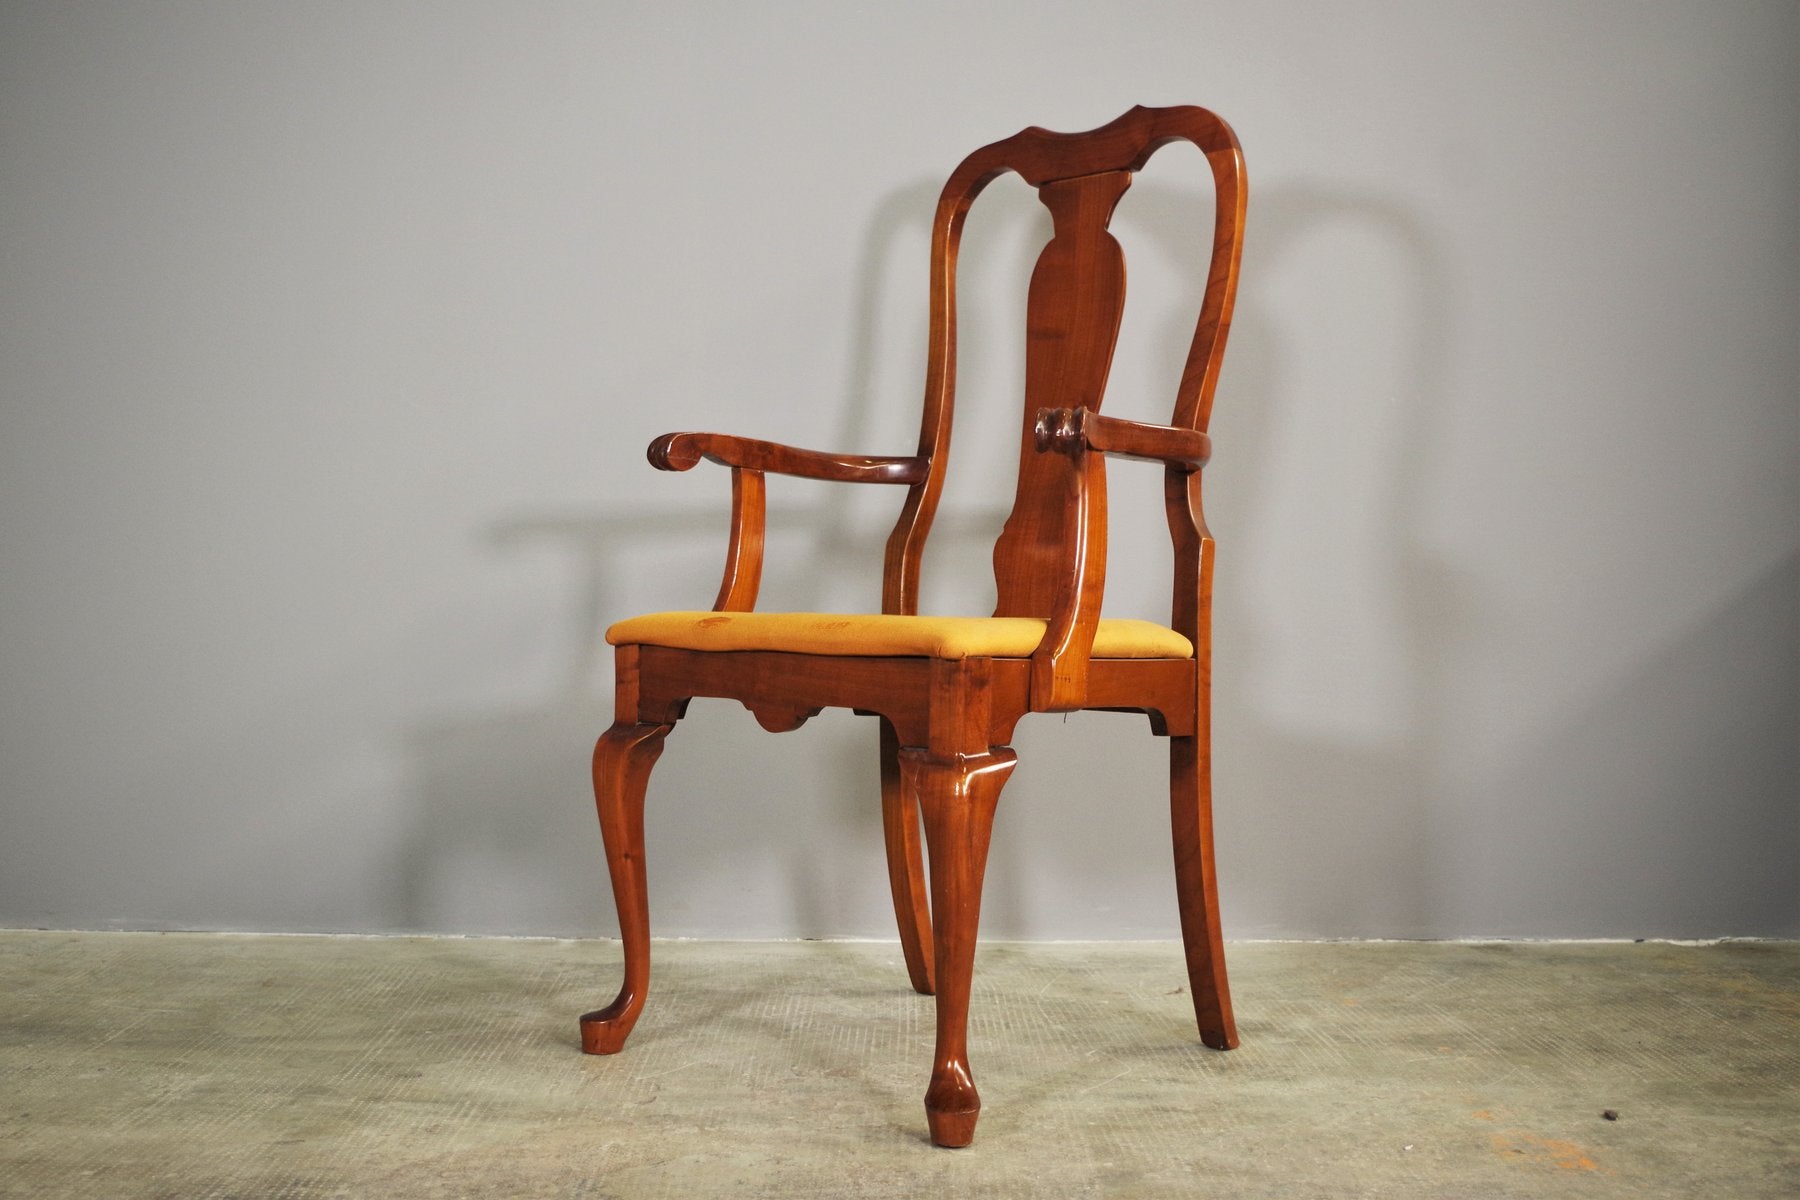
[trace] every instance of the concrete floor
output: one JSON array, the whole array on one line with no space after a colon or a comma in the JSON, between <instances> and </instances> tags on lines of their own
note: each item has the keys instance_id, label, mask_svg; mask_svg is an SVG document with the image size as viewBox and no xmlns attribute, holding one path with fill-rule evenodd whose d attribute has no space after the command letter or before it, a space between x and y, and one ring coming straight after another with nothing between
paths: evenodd
<instances>
[{"instance_id":1,"label":"concrete floor","mask_svg":"<svg viewBox=\"0 0 1800 1200\"><path fill-rule=\"evenodd\" d=\"M0 932L0 1195L27 1197L489 1197L646 1198L954 1195L960 1197L1794 1197L1800 1194L1800 944L1237 944L1230 952L1244 1046L1223 1055L1198 1045L1172 944L992 945L979 958L971 1044L985 1108L973 1148L947 1152L926 1143L921 1102L931 1054L932 1002L909 992L896 946L834 943L659 943L652 1000L625 1053L606 1059L579 1055L575 1016L612 995L618 947L602 941L381 939Z\"/></svg>"}]
</instances>

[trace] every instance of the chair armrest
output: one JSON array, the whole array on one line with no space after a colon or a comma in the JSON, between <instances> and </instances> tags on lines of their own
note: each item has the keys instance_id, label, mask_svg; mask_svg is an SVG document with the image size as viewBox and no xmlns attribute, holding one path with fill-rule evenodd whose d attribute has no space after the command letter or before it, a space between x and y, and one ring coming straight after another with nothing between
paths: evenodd
<instances>
[{"instance_id":1,"label":"chair armrest","mask_svg":"<svg viewBox=\"0 0 1800 1200\"><path fill-rule=\"evenodd\" d=\"M1032 657L1031 704L1037 711L1064 711L1085 706L1087 695L1087 668L1100 615L1104 585L1106 548L1106 513L1102 463L1107 455L1161 462L1170 470L1170 486L1200 470L1210 457L1210 437L1194 430L1102 416L1085 408L1045 409L1039 411L1033 430L1036 450L1065 455L1070 461L1066 514L1070 571L1062 587L1044 637Z\"/></svg>"},{"instance_id":2,"label":"chair armrest","mask_svg":"<svg viewBox=\"0 0 1800 1200\"><path fill-rule=\"evenodd\" d=\"M1211 447L1209 435L1194 430L1103 416L1084 408L1066 409L1040 409L1035 424L1035 446L1041 452L1054 452L1072 456L1082 449L1128 458L1160 462L1185 473L1200 470L1210 458Z\"/></svg>"},{"instance_id":3,"label":"chair armrest","mask_svg":"<svg viewBox=\"0 0 1800 1200\"><path fill-rule=\"evenodd\" d=\"M646 454L651 464L661 470L680 471L691 469L703 458L729 467L829 481L859 483L912 484L925 480L927 461L919 456L868 456L842 455L793 447L774 442L709 433L678 432L662 435L651 443Z\"/></svg>"},{"instance_id":4,"label":"chair armrest","mask_svg":"<svg viewBox=\"0 0 1800 1200\"><path fill-rule=\"evenodd\" d=\"M757 596L763 561L766 510L764 476L766 472L837 482L912 484L925 480L926 460L921 457L839 455L795 448L772 442L708 433L677 432L664 435L651 442L646 453L651 464L661 470L687 471L704 458L731 468L732 504L730 535L722 582L713 606L715 611L753 611Z\"/></svg>"}]
</instances>

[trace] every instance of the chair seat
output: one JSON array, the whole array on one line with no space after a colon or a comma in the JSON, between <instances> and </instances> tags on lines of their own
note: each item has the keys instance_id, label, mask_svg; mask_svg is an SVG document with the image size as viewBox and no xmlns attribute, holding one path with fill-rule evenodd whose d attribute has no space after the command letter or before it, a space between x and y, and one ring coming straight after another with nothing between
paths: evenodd
<instances>
[{"instance_id":1,"label":"chair seat","mask_svg":"<svg viewBox=\"0 0 1800 1200\"><path fill-rule=\"evenodd\" d=\"M770 651L857 657L924 657L955 660L974 657L1029 658L1044 636L1047 620L1021 617L950 617L872 614L675 611L636 616L610 626L605 640L612 645L643 644L702 651ZM1193 646L1185 636L1157 623L1134 619L1100 619L1092 652L1092 658L1192 658Z\"/></svg>"}]
</instances>

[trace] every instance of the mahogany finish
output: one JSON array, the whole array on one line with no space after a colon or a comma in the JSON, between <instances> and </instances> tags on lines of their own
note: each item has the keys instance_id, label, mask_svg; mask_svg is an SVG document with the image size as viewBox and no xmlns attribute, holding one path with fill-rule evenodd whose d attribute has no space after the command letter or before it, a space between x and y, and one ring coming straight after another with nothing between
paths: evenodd
<instances>
[{"instance_id":1,"label":"mahogany finish","mask_svg":"<svg viewBox=\"0 0 1800 1200\"><path fill-rule=\"evenodd\" d=\"M884 561L883 613L916 614L923 549L942 490L954 401L956 261L966 212L987 183L1011 170L1035 187L1052 216L1054 234L1038 258L1028 292L1025 400L1016 501L993 552L999 615L1043 618L1047 632L1030 658L855 657L769 651L706 652L651 645L617 646L616 720L596 746L593 780L624 947L625 981L612 1005L581 1018L584 1051L617 1053L642 1010L650 974L642 809L650 772L669 733L695 696L737 699L770 731L792 730L826 707L846 707L880 719L879 779L891 890L910 980L917 991L936 995L937 1041L925 1108L933 1142L949 1147L969 1144L981 1105L967 1058L967 1016L981 889L994 810L1016 758L1008 743L1024 714L1089 708L1141 712L1170 744L1170 801L1178 902L1196 1020L1204 1044L1225 1050L1236 1045L1218 917L1210 802L1210 616L1213 546L1201 512L1201 477L1212 447L1206 433L1236 287L1246 197L1241 153L1231 129L1204 108L1137 108L1100 129L1069 135L1032 128L978 150L957 167L940 196L932 231L929 347L920 440L913 456L841 455L710 433L674 433L652 442L648 458L659 469L688 470L704 458L732 471L731 537L715 611L751 611L755 606L765 540L764 476L770 472L838 482L896 484L908 489ZM1135 173L1160 146L1192 142L1209 160L1217 197L1206 295L1167 426L1122 420L1099 414L1125 299L1125 261L1107 223ZM1091 652L1102 606L1107 538L1105 461L1108 455L1160 463L1175 564L1170 626L1195 646L1192 659L1094 659Z\"/></svg>"},{"instance_id":2,"label":"mahogany finish","mask_svg":"<svg viewBox=\"0 0 1800 1200\"><path fill-rule=\"evenodd\" d=\"M1053 451L1074 457L1087 450L1095 450L1121 457L1160 462L1189 472L1201 469L1210 458L1211 442L1207 433L1104 416L1087 408L1039 410L1035 427L1035 447L1040 451Z\"/></svg>"},{"instance_id":3,"label":"mahogany finish","mask_svg":"<svg viewBox=\"0 0 1800 1200\"><path fill-rule=\"evenodd\" d=\"M799 449L765 441L704 433L669 433L652 441L646 455L658 469L680 471L691 469L702 458L727 466L828 481L909 484L922 481L929 465L920 457L837 455Z\"/></svg>"}]
</instances>

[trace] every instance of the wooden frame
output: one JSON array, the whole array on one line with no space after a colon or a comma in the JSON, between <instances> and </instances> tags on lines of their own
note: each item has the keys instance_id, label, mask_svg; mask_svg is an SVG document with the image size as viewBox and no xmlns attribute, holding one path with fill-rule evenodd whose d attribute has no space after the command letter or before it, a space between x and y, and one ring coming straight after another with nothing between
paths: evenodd
<instances>
[{"instance_id":1,"label":"wooden frame","mask_svg":"<svg viewBox=\"0 0 1800 1200\"><path fill-rule=\"evenodd\" d=\"M916 454L886 457L840 455L709 433L665 434L648 448L652 465L680 472L706 458L732 471L731 537L715 611L753 612L763 563L766 473L907 488L884 558L883 613L916 614L922 553L943 486L954 401L956 261L963 224L974 198L998 175L1015 171L1036 189L1053 216L1053 237L1038 259L1029 292L1025 407L1016 503L993 552L999 615L1044 618L1045 635L1029 657L944 659L688 649L653 644L617 646L616 721L595 747L595 792L624 945L625 981L612 1005L581 1018L583 1049L595 1054L619 1051L643 1007L650 961L642 818L647 780L666 738L694 696L735 698L769 731L792 730L827 706L880 717L880 781L891 890L912 986L937 998L938 1039L925 1107L933 1141L949 1147L970 1142L980 1105L967 1058L966 1023L981 888L994 807L1015 762L1011 733L1024 714L1091 708L1141 712L1170 744L1170 797L1178 901L1196 1018L1204 1044L1225 1050L1238 1044L1225 975L1212 852L1209 731L1210 609L1213 545L1202 515L1200 478L1211 449L1207 427L1235 294L1246 200L1242 155L1231 129L1204 108L1137 108L1098 130L1066 135L1033 128L975 151L953 172L938 201L931 237L930 333L923 416ZM1206 296L1167 426L1099 414L1124 300L1124 259L1106 224L1133 176L1159 147L1177 140L1198 146L1209 162L1217 195ZM1103 597L1106 548L1106 459L1110 456L1160 463L1175 565L1170 625L1194 646L1193 658L1093 659Z\"/></svg>"}]
</instances>

